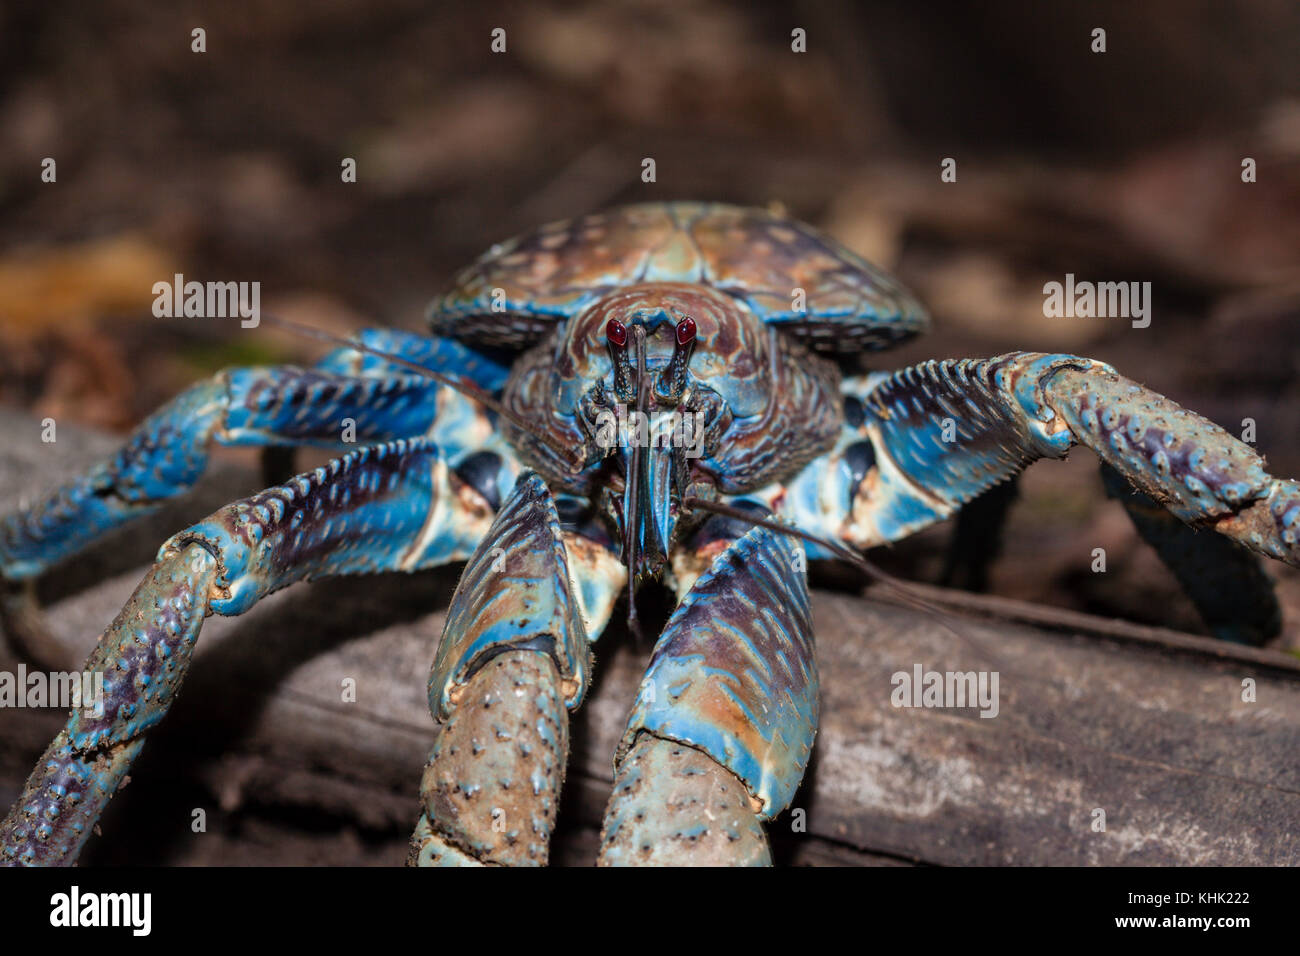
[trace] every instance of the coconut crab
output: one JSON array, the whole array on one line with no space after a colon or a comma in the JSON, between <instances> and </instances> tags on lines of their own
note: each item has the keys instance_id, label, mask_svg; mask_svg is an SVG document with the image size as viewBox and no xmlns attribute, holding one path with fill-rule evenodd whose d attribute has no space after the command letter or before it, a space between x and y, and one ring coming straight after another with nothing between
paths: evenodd
<instances>
[{"instance_id":1,"label":"coconut crab","mask_svg":"<svg viewBox=\"0 0 1300 956\"><path fill-rule=\"evenodd\" d=\"M1300 483L1270 477L1256 453L1214 425L1092 359L1041 352L923 363L894 373L847 374L836 361L918 335L928 324L923 308L894 280L806 225L766 212L708 203L641 204L546 226L486 252L430 310L430 335L367 329L313 367L232 368L184 393L141 425L118 454L0 524L0 572L31 615L29 581L115 527L186 491L205 468L208 444L347 446L348 422L364 448L230 506L172 537L86 665L105 678L102 712L73 711L0 828L0 861L23 864L70 864L180 686L205 615L239 615L268 593L305 578L421 568L466 559L428 683L430 709L443 724L425 771L409 861L418 864L544 864L568 754L568 712L581 704L591 673L591 651L625 589L632 621L637 583L661 576L679 595L639 689L617 756L599 863L769 863L764 825L791 801L810 757L818 716L818 688L805 560L842 557L899 539L945 518L1038 458L1062 458L1074 443L1093 448L1126 504L1145 536L1174 568L1219 636L1244 640L1267 630L1277 611L1251 550L1300 566ZM1222 601L1204 567L1233 578L1237 601Z\"/></svg>"}]
</instances>

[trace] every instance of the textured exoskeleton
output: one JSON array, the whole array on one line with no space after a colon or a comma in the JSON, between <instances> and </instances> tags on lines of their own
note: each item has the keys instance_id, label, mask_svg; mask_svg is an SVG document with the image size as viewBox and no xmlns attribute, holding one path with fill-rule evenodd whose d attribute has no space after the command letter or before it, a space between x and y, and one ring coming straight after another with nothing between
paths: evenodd
<instances>
[{"instance_id":1,"label":"textured exoskeleton","mask_svg":"<svg viewBox=\"0 0 1300 956\"><path fill-rule=\"evenodd\" d=\"M768 863L764 822L788 807L808 763L818 720L818 678L804 561L895 541L945 518L1038 458L1062 458L1074 443L1092 447L1147 538L1166 556L1220 636L1257 640L1277 625L1276 603L1249 549L1300 566L1300 485L1268 475L1258 455L1214 425L1096 361L1064 354L1013 353L986 360L930 361L892 374L844 375L840 360L911 337L926 328L925 311L894 281L810 227L770 213L709 203L639 205L550 225L489 250L431 309L429 336L370 329L313 368L235 368L191 389L144 423L118 455L0 524L0 569L7 580L9 626L35 620L26 583L103 533L185 491L204 469L208 444L337 446L344 418L370 446L222 510L168 540L124 611L105 632L89 666L106 675L103 715L73 712L0 829L0 855L14 863L70 863L179 686L205 614L240 614L269 592L306 577L422 568L467 559L428 684L430 710L443 724L424 776L410 861L422 864L543 864L568 756L568 713L581 704L591 675L591 651L626 589L633 619L637 582L661 576L679 600L657 643L619 746L599 858L601 864ZM1232 576L1240 600L1224 600L1204 585L1218 571Z\"/></svg>"}]
</instances>

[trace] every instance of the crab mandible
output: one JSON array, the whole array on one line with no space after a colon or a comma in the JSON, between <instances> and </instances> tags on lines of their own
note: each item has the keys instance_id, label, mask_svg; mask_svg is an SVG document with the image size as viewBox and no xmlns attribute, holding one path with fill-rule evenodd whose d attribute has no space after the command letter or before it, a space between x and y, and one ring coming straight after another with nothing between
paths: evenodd
<instances>
[{"instance_id":1,"label":"crab mandible","mask_svg":"<svg viewBox=\"0 0 1300 956\"><path fill-rule=\"evenodd\" d=\"M657 643L618 751L599 858L601 864L769 862L764 824L788 806L808 762L818 719L818 682L803 561L898 540L943 518L1040 457L1059 458L1079 442L1145 496L1125 497L1141 528L1196 594L1195 554L1236 577L1253 597L1227 606L1201 593L1197 604L1221 636L1258 635L1276 612L1266 580L1244 547L1300 567L1300 484L1268 476L1258 455L1216 426L1086 357L1018 352L986 360L930 361L892 374L844 375L835 359L893 344L925 330L926 313L895 281L808 226L764 211L712 204L640 204L549 226L489 250L431 310L431 335L371 329L312 368L234 368L190 389L145 422L117 455L0 524L0 573L17 588L106 532L188 489L205 468L207 444L340 446L344 419L371 445L224 509L171 538L86 665L105 674L103 716L74 711L0 828L0 858L15 864L71 864L143 743L175 697L206 614L240 614L273 590L310 577L422 568L467 558L428 684L431 712L444 723L425 772L410 861L418 864L545 863L567 755L568 716L589 685L590 652L622 592L646 576L664 575L680 599ZM1225 537L1192 534L1187 525L1210 527Z\"/></svg>"}]
</instances>

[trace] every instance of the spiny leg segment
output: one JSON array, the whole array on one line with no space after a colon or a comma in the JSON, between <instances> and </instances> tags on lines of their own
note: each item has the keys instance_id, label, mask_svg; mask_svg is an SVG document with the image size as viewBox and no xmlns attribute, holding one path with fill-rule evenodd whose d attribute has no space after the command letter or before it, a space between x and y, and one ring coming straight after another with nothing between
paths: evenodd
<instances>
[{"instance_id":1,"label":"spiny leg segment","mask_svg":"<svg viewBox=\"0 0 1300 956\"><path fill-rule=\"evenodd\" d=\"M137 755L147 730L163 718L180 686L205 613L242 614L266 594L299 580L328 575L418 569L468 556L490 526L491 510L485 500L452 472L437 446L424 438L364 448L287 483L231 505L168 540L160 550L158 560L93 652L87 667L103 674L104 698L100 711L73 710L63 731L39 763L18 802L0 825L0 862L15 864L73 864L92 826Z\"/></svg>"},{"instance_id":2,"label":"spiny leg segment","mask_svg":"<svg viewBox=\"0 0 1300 956\"><path fill-rule=\"evenodd\" d=\"M85 711L73 711L68 723L39 760L18 801L0 826L0 863L28 865L70 865L75 862L103 809L114 794L144 744L144 728L162 718L178 690L207 609L209 594L217 579L217 563L204 547L191 543L164 554L139 585L87 661L86 670L104 674L104 697L100 720L84 719Z\"/></svg>"},{"instance_id":3,"label":"spiny leg segment","mask_svg":"<svg viewBox=\"0 0 1300 956\"><path fill-rule=\"evenodd\" d=\"M278 446L308 444L345 449L353 442L363 444L429 434L452 460L469 448L478 448L491 432L488 422L471 400L418 374L350 349L338 349L312 370L288 366L232 368L192 387L150 416L112 457L49 492L30 506L0 520L0 613L5 629L21 648L29 650L48 645L32 584L39 575L114 529L158 509L165 502L187 492L207 467L210 445ZM504 380L505 370L457 343L386 330L369 330L358 335L362 343L401 352L402 357L436 371L468 376L491 389Z\"/></svg>"},{"instance_id":4,"label":"spiny leg segment","mask_svg":"<svg viewBox=\"0 0 1300 956\"><path fill-rule=\"evenodd\" d=\"M931 361L893 373L846 380L846 426L837 447L785 486L782 513L807 530L865 548L898 540L951 515L976 496L1039 458L1063 458L1074 444L1085 444L1130 484L1188 526L1213 530L1247 549L1300 567L1300 482L1271 477L1258 453L1211 422L1093 360L1069 355L1010 353L989 360ZM1212 630L1226 637L1259 632L1259 625L1274 617L1275 597L1256 586L1251 598L1261 603L1249 623L1223 617L1210 602L1198 602ZM1200 535L1182 539L1193 547L1202 547Z\"/></svg>"}]
</instances>

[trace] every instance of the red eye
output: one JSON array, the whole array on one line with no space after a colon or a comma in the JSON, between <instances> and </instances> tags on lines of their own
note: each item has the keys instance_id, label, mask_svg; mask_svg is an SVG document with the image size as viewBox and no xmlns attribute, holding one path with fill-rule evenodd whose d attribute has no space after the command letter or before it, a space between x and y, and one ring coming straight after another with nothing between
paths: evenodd
<instances>
[{"instance_id":1,"label":"red eye","mask_svg":"<svg viewBox=\"0 0 1300 956\"><path fill-rule=\"evenodd\" d=\"M679 346L684 346L695 338L697 330L695 321L691 317L686 316L676 325L676 341Z\"/></svg>"},{"instance_id":2,"label":"red eye","mask_svg":"<svg viewBox=\"0 0 1300 956\"><path fill-rule=\"evenodd\" d=\"M610 319L607 324L606 329L606 333L608 341L615 346L621 348L625 346L627 341L627 330L625 326L616 319Z\"/></svg>"}]
</instances>

